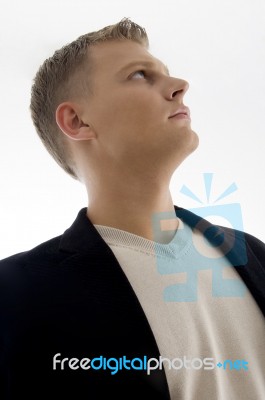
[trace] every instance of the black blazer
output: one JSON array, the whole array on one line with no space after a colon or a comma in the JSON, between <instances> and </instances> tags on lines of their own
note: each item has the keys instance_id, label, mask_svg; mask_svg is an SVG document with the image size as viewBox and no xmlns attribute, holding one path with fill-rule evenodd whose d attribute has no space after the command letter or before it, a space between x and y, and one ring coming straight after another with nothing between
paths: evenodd
<instances>
[{"instance_id":1,"label":"black blazer","mask_svg":"<svg viewBox=\"0 0 265 400\"><path fill-rule=\"evenodd\" d=\"M159 352L155 338L140 304L127 278L111 250L101 237L86 215L86 207L79 212L75 221L63 234L37 246L31 250L16 254L0 261L0 399L5 400L17 399L24 395L28 399L104 399L108 397L118 399L169 399L169 393L164 370L155 370L148 375L145 370L122 370L113 375L107 370L72 370L66 366L64 370L59 369L53 370L53 356L60 352L60 358L92 358L101 356L118 358L124 356L128 359L139 358L159 358ZM258 239L250 235L224 227L215 226L206 220L182 208L175 207L178 217L191 226L199 228L213 244L220 246L226 256L232 263L248 287L265 317L265 245ZM246 247L247 263L243 255Z\"/></svg>"}]
</instances>

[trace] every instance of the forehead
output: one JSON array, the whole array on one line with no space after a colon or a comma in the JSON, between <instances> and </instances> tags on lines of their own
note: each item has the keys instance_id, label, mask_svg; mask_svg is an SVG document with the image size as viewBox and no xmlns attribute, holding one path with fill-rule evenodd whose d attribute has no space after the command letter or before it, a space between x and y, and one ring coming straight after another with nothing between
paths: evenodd
<instances>
[{"instance_id":1,"label":"forehead","mask_svg":"<svg viewBox=\"0 0 265 400\"><path fill-rule=\"evenodd\" d=\"M164 72L168 73L167 67L158 59L151 54L144 46L136 42L129 40L114 40L112 41L108 41L91 46L89 54L91 58L94 72L99 73L113 73L115 74L131 66L144 63L148 66L152 66Z\"/></svg>"}]
</instances>

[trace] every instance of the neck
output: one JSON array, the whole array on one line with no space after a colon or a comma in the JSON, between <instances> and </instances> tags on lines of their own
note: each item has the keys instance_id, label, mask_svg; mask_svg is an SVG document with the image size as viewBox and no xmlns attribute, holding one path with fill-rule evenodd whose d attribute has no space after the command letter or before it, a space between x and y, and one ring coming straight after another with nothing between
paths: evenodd
<instances>
[{"instance_id":1,"label":"neck","mask_svg":"<svg viewBox=\"0 0 265 400\"><path fill-rule=\"evenodd\" d=\"M133 176L126 179L100 179L100 185L94 186L89 184L89 203L87 211L87 215L91 222L94 224L107 226L126 231L153 241L167 243L171 241L175 233L178 224L173 203L169 189L169 182L158 183L155 178L146 180L133 179ZM168 224L164 221L160 230L160 225L154 225L154 217L163 220L163 213L167 211Z\"/></svg>"}]
</instances>

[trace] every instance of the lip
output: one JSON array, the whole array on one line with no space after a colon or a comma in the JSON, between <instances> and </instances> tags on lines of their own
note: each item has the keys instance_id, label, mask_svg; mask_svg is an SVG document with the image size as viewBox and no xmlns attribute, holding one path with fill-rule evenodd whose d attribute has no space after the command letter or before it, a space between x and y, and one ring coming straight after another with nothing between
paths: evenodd
<instances>
[{"instance_id":1,"label":"lip","mask_svg":"<svg viewBox=\"0 0 265 400\"><path fill-rule=\"evenodd\" d=\"M185 107L181 107L172 113L169 117L170 118L174 118L172 117L180 119L184 118L186 119L190 119L190 112L189 108L184 106Z\"/></svg>"}]
</instances>

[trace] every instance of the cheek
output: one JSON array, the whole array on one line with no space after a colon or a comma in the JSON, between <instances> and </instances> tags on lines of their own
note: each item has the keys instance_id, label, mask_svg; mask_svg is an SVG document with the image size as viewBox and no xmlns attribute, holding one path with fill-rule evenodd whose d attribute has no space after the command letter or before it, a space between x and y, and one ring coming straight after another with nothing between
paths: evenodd
<instances>
[{"instance_id":1,"label":"cheek","mask_svg":"<svg viewBox=\"0 0 265 400\"><path fill-rule=\"evenodd\" d=\"M111 91L109 96L108 93L102 95L94 109L94 116L95 128L99 134L110 137L115 141L115 137L119 138L122 134L124 138L133 135L140 135L140 137L145 137L145 132L154 131L163 121L163 114L161 110L161 101L149 92L140 90L134 91L130 90L130 93L119 92L114 93Z\"/></svg>"},{"instance_id":2,"label":"cheek","mask_svg":"<svg viewBox=\"0 0 265 400\"><path fill-rule=\"evenodd\" d=\"M123 128L128 127L128 129L141 130L143 134L144 131L153 125L157 125L162 114L161 111L161 105L156 105L153 99L150 99L150 96L145 93L138 93L134 96L133 94L124 97L121 103L119 109L115 110L116 114L120 118L120 122L123 126Z\"/></svg>"}]
</instances>

